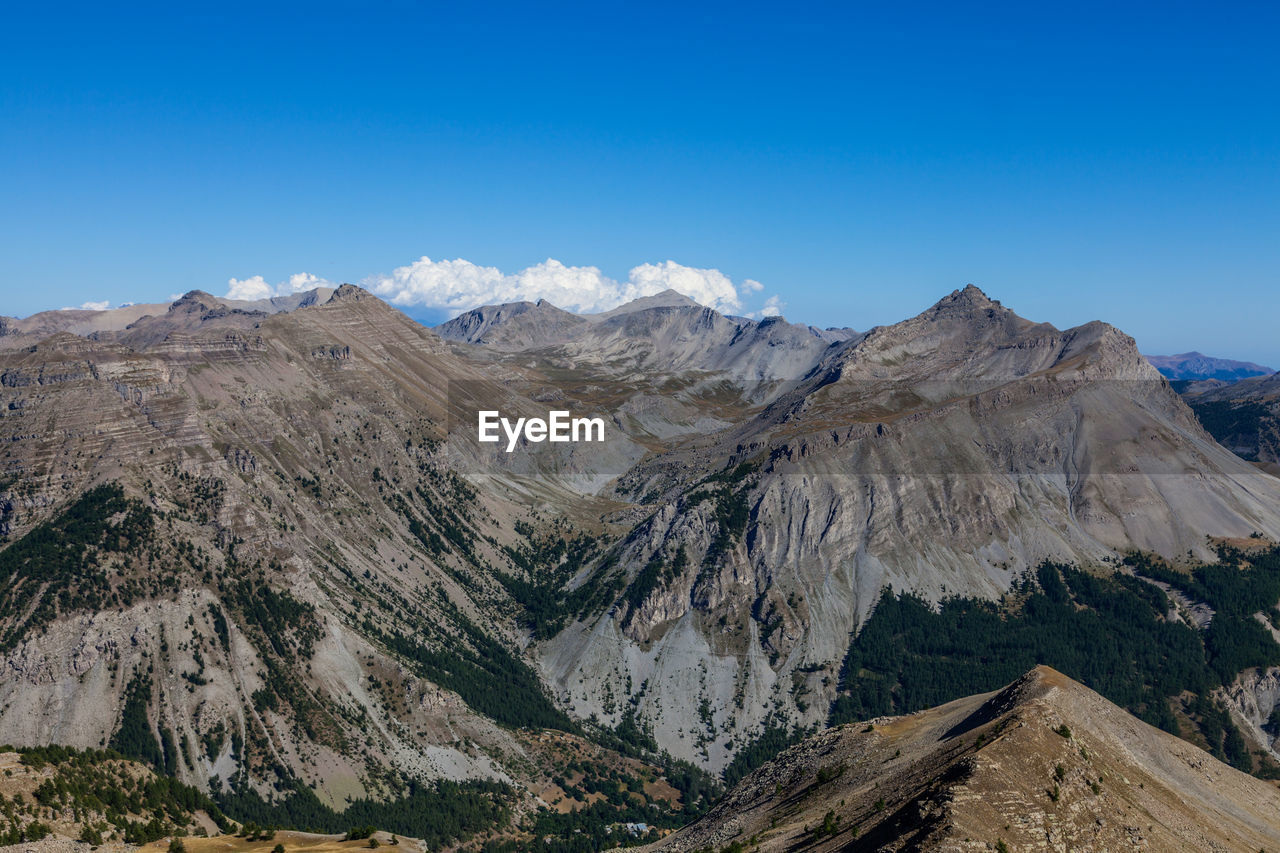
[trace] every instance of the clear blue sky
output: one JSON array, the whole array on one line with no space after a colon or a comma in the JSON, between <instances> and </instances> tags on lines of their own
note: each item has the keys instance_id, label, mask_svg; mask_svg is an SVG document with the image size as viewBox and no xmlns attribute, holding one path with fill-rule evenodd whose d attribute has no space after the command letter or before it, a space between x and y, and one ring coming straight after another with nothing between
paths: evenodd
<instances>
[{"instance_id":1,"label":"clear blue sky","mask_svg":"<svg viewBox=\"0 0 1280 853\"><path fill-rule=\"evenodd\" d=\"M982 4L329 3L221 4L7 4L0 36L0 313L15 315L92 300L153 301L196 287L223 294L231 276L276 282L302 270L333 280L360 280L428 254L516 271L551 257L623 280L634 265L669 259L765 284L755 301L777 293L792 320L860 328L902 319L969 281L1028 317L1063 326L1103 318L1134 334L1148 353L1192 349L1280 365L1280 55L1276 4Z\"/></svg>"}]
</instances>

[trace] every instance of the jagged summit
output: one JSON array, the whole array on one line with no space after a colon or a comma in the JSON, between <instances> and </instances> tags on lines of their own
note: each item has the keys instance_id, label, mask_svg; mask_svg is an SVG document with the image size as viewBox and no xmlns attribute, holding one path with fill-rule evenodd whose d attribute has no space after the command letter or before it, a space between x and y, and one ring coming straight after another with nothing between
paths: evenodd
<instances>
[{"instance_id":1,"label":"jagged summit","mask_svg":"<svg viewBox=\"0 0 1280 853\"><path fill-rule=\"evenodd\" d=\"M991 299L981 288L969 282L962 288L954 291L941 299L937 305L956 304L963 304L981 307L987 307L1000 306L1000 301Z\"/></svg>"},{"instance_id":2,"label":"jagged summit","mask_svg":"<svg viewBox=\"0 0 1280 853\"><path fill-rule=\"evenodd\" d=\"M346 301L362 301L368 299L375 299L374 295L363 288L353 284L345 283L336 288L328 300L328 303L338 303Z\"/></svg>"},{"instance_id":3,"label":"jagged summit","mask_svg":"<svg viewBox=\"0 0 1280 853\"><path fill-rule=\"evenodd\" d=\"M953 291L942 298L919 316L937 319L950 318L984 318L988 319L1005 318L1015 318L1024 323L1031 323L1018 315L999 301L991 298L981 288L969 283L964 288Z\"/></svg>"},{"instance_id":4,"label":"jagged summit","mask_svg":"<svg viewBox=\"0 0 1280 853\"><path fill-rule=\"evenodd\" d=\"M226 306L221 300L202 290L192 289L170 304L169 312L180 312L198 310L203 312Z\"/></svg>"}]
</instances>

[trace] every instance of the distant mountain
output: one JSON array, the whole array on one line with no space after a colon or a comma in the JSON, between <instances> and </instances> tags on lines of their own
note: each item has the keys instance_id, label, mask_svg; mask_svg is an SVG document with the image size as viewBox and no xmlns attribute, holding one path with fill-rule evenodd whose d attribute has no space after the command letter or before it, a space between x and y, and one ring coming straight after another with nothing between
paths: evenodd
<instances>
[{"instance_id":1,"label":"distant mountain","mask_svg":"<svg viewBox=\"0 0 1280 853\"><path fill-rule=\"evenodd\" d=\"M1280 476L1280 374L1273 374L1248 378L1227 385L1205 386L1193 384L1181 392L1204 426L1219 442L1247 460L1255 462L1268 471Z\"/></svg>"},{"instance_id":2,"label":"distant mountain","mask_svg":"<svg viewBox=\"0 0 1280 853\"><path fill-rule=\"evenodd\" d=\"M587 324L590 320L558 308L542 299L535 303L526 301L476 308L435 327L434 331L445 339L512 349L517 349L570 339L578 328Z\"/></svg>"},{"instance_id":3,"label":"distant mountain","mask_svg":"<svg viewBox=\"0 0 1280 853\"><path fill-rule=\"evenodd\" d=\"M1049 668L1038 667L1001 691L961 699L921 713L849 724L817 734L785 752L742 781L709 814L661 842L656 850L686 853L701 849L721 850L732 843L758 851L839 851L1083 850L1240 851L1274 850L1280 845L1280 794L1274 786L1235 770L1188 743L1145 724L1078 683Z\"/></svg>"},{"instance_id":4,"label":"distant mountain","mask_svg":"<svg viewBox=\"0 0 1280 853\"><path fill-rule=\"evenodd\" d=\"M591 364L601 378L616 377L635 370L670 375L677 371L694 370L723 373L737 380L762 381L798 378L813 367L820 353L832 344L858 336L852 329L825 329L789 323L779 316L758 321L723 315L675 291L668 290L598 314L574 314L555 307L544 300L480 307L440 325L434 330L447 340L486 345L490 349L536 356L551 363L572 364L582 373Z\"/></svg>"},{"instance_id":5,"label":"distant mountain","mask_svg":"<svg viewBox=\"0 0 1280 853\"><path fill-rule=\"evenodd\" d=\"M22 318L0 317L0 337L19 334L30 335L47 335L62 331L81 336L122 331L145 318L164 315L170 312L171 305L164 303L139 303L103 310L71 309L45 311ZM324 302L333 294L333 288L321 287L307 291L255 301L242 301L218 298L199 290L192 290L177 302L199 302L210 310L217 306L225 310L249 313L272 314L291 311Z\"/></svg>"},{"instance_id":6,"label":"distant mountain","mask_svg":"<svg viewBox=\"0 0 1280 853\"><path fill-rule=\"evenodd\" d=\"M1189 352L1170 356L1149 355L1145 357L1166 377L1172 380L1216 380L1233 381L1256 376L1268 375L1276 372L1270 368L1253 363L1213 357L1204 355L1198 352Z\"/></svg>"}]
</instances>

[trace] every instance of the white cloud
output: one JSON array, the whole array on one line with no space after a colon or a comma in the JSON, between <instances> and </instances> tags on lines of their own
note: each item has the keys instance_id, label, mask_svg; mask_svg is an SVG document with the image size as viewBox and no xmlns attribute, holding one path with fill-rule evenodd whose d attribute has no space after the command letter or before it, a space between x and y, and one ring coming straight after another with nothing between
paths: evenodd
<instances>
[{"instance_id":1,"label":"white cloud","mask_svg":"<svg viewBox=\"0 0 1280 853\"><path fill-rule=\"evenodd\" d=\"M632 269L626 282L611 279L594 266L572 267L552 258L511 275L461 259L435 261L425 256L411 264L397 268L389 274L371 276L362 282L366 288L397 305L419 305L459 313L486 304L544 299L561 308L579 312L606 311L631 300L673 289L717 310L735 310L742 304L733 282L718 270L687 267L669 260L659 264L643 264Z\"/></svg>"},{"instance_id":2,"label":"white cloud","mask_svg":"<svg viewBox=\"0 0 1280 853\"><path fill-rule=\"evenodd\" d=\"M302 292L324 287L332 288L336 287L335 283L306 272L292 274L287 282L277 287L277 295Z\"/></svg>"},{"instance_id":3,"label":"white cloud","mask_svg":"<svg viewBox=\"0 0 1280 853\"><path fill-rule=\"evenodd\" d=\"M479 266L463 259L436 261L424 256L411 264L397 268L389 275L370 276L362 283L370 290L397 305L422 305L461 311L489 301L510 301L511 291L505 284L503 274L496 268Z\"/></svg>"},{"instance_id":4,"label":"white cloud","mask_svg":"<svg viewBox=\"0 0 1280 853\"><path fill-rule=\"evenodd\" d=\"M624 301L661 292L667 289L673 289L704 305L722 311L736 310L742 306L736 289L730 279L717 269L702 269L687 267L668 260L661 264L643 264L631 269L627 288L634 293Z\"/></svg>"},{"instance_id":5,"label":"white cloud","mask_svg":"<svg viewBox=\"0 0 1280 853\"><path fill-rule=\"evenodd\" d=\"M250 301L268 298L273 295L273 289L261 275L256 275L243 280L232 277L228 282L229 287L226 297L233 300L241 300Z\"/></svg>"},{"instance_id":6,"label":"white cloud","mask_svg":"<svg viewBox=\"0 0 1280 853\"><path fill-rule=\"evenodd\" d=\"M774 316L780 316L785 305L777 294L767 298L762 307L757 311L752 312L747 315L750 319L755 319Z\"/></svg>"},{"instance_id":7,"label":"white cloud","mask_svg":"<svg viewBox=\"0 0 1280 853\"><path fill-rule=\"evenodd\" d=\"M58 309L63 311L76 310L101 311L108 310L110 303L107 299L102 301L88 301L83 303L77 307L69 306Z\"/></svg>"},{"instance_id":8,"label":"white cloud","mask_svg":"<svg viewBox=\"0 0 1280 853\"><path fill-rule=\"evenodd\" d=\"M225 298L233 300L254 301L313 289L319 287L334 287L333 283L306 272L292 274L287 281L272 286L259 274L246 279L231 278L228 282L228 291Z\"/></svg>"},{"instance_id":9,"label":"white cloud","mask_svg":"<svg viewBox=\"0 0 1280 853\"><path fill-rule=\"evenodd\" d=\"M619 292L618 283L608 278L596 267L568 267L553 258L524 270L512 277L520 294L519 298L533 300L543 298L557 306L585 312L607 310L627 300Z\"/></svg>"},{"instance_id":10,"label":"white cloud","mask_svg":"<svg viewBox=\"0 0 1280 853\"><path fill-rule=\"evenodd\" d=\"M424 306L456 315L481 305L544 299L559 307L576 312L602 312L635 299L673 289L706 306L725 312L738 312L742 307L742 295L758 293L764 286L748 278L738 286L720 270L689 267L670 260L655 264L645 263L631 269L626 281L613 280L595 266L568 266L553 258L511 274L463 259L437 260L424 256L387 274L370 275L360 283L367 289L393 304L404 306ZM292 275L286 281L273 285L258 274L245 279L230 278L226 298L251 301L332 285L330 281L305 272Z\"/></svg>"}]
</instances>

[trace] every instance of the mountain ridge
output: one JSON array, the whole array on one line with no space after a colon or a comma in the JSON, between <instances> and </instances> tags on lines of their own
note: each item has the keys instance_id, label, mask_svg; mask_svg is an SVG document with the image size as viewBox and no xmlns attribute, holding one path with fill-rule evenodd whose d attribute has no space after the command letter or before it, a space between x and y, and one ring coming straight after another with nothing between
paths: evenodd
<instances>
[{"instance_id":1,"label":"mountain ridge","mask_svg":"<svg viewBox=\"0 0 1280 853\"><path fill-rule=\"evenodd\" d=\"M1169 356L1149 355L1145 357L1164 375L1171 380L1206 380L1210 379L1232 381L1257 376L1263 376L1275 373L1272 368L1250 362L1207 356L1197 351L1192 351Z\"/></svg>"},{"instance_id":2,"label":"mountain ridge","mask_svg":"<svg viewBox=\"0 0 1280 853\"><path fill-rule=\"evenodd\" d=\"M965 698L916 714L849 724L820 733L787 750L744 780L706 816L649 849L668 851L718 849L735 842L765 851L858 849L943 851L974 849L1033 849L1044 845L1096 849L1123 848L1257 850L1280 843L1280 795L1273 786L1227 767L1188 743L1144 724L1057 671L1041 666L998 692Z\"/></svg>"},{"instance_id":3,"label":"mountain ridge","mask_svg":"<svg viewBox=\"0 0 1280 853\"><path fill-rule=\"evenodd\" d=\"M426 329L362 288L349 285L274 314L194 292L115 331L23 330L0 339L0 557L20 614L0 625L17 640L0 655L0 740L96 745L119 730L136 695L160 756L166 737L193 745L174 770L193 785L269 797L282 786L308 785L329 805L364 796L389 799L410 779L505 779L517 784L531 809L552 786L528 764L538 749L524 729L586 733L659 761L661 752L716 773L764 731L821 723L837 693L840 662L886 586L936 602L958 594L994 601L1044 558L1105 568L1133 547L1157 551L1174 563L1210 556L1204 537L1280 536L1268 499L1276 483L1216 445L1125 334L1101 322L1065 330L1023 319L973 287L955 291L912 319L859 334L726 316L698 305L648 305L589 321L542 303L469 315L488 322L473 343ZM474 412L459 388L494 394L498 409L532 415L559 407L606 412L616 443L553 454L484 454L474 442ZM22 560L56 531L82 530L84 552L60 552L49 577ZM120 537L122 519L137 516L138 538ZM560 316L569 331L527 320Z\"/></svg>"}]
</instances>

